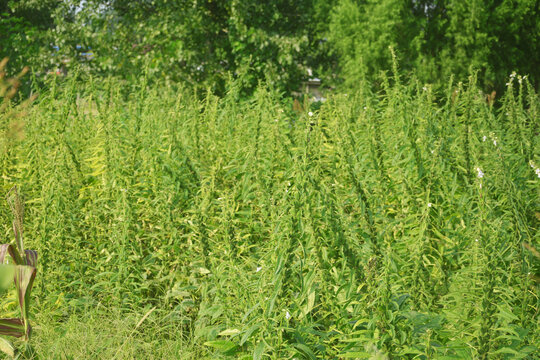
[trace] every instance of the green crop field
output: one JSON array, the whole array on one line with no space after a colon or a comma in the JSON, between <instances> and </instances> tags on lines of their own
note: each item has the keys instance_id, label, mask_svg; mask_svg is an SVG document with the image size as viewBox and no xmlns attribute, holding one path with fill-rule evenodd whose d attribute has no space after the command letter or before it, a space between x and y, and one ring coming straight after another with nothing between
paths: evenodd
<instances>
[{"instance_id":1,"label":"green crop field","mask_svg":"<svg viewBox=\"0 0 540 360\"><path fill-rule=\"evenodd\" d=\"M16 184L25 200L25 247L38 250L39 264L31 301L32 340L21 358L46 359L403 359L536 358L540 344L538 282L540 259L534 257L540 241L540 132L539 99L525 78L511 76L505 95L491 104L472 79L466 84L448 82L446 90L435 94L429 86L392 75L382 81L380 91L373 93L368 84L358 84L356 92L331 94L323 105L305 103L301 112L293 111L291 99L262 85L247 101L232 81L224 97L171 87L92 78L51 82L21 117L12 116L20 110L7 106L0 115L2 138L0 190L5 194ZM0 229L6 244L13 239L9 203L0 200ZM13 293L7 292L1 304L2 318L16 311Z\"/></svg>"}]
</instances>

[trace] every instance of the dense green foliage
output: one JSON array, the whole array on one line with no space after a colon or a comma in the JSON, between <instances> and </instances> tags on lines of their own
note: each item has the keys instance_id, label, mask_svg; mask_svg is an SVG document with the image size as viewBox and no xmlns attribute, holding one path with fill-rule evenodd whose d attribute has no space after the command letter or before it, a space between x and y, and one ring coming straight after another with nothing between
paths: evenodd
<instances>
[{"instance_id":1,"label":"dense green foliage","mask_svg":"<svg viewBox=\"0 0 540 360\"><path fill-rule=\"evenodd\" d=\"M305 76L309 66L315 68L328 57L328 50L322 41L324 26L332 2L317 0L257 2L236 0L218 1L172 1L162 0L137 2L121 0L93 0L89 1L65 1L58 7L62 10L54 10L52 6L48 8L55 16L55 27L38 42L49 47L48 55L60 65L62 59L70 59L64 66L70 69L82 64L86 71L100 75L111 75L127 78L139 78L142 69L148 68L150 79L164 79L185 82L198 87L211 87L218 92L223 92L225 83L231 76L240 79L244 90L253 91L259 81L267 81L287 90L296 89ZM7 47L11 44L21 46L27 44L18 38L9 38L3 43ZM3 20L6 27L15 22L21 21L15 11L13 16ZM33 57L30 50L23 53L10 53L18 58L28 59ZM33 31L33 21L26 19L27 32ZM93 52L92 62L80 54L84 52ZM59 52L53 52L51 44L59 47ZM21 29L15 29L14 34L25 34ZM45 63L50 68L50 61Z\"/></svg>"},{"instance_id":2,"label":"dense green foliage","mask_svg":"<svg viewBox=\"0 0 540 360\"><path fill-rule=\"evenodd\" d=\"M538 97L540 16L538 1L392 0L281 0L269 2L237 0L20 0L0 3L0 59L7 55L14 72L29 64L32 77L9 79L0 71L0 196L16 185L26 197L25 245L41 254L32 296L33 338L22 358L85 359L177 359L230 358L250 359L433 358L531 358L540 351L539 305L540 253L540 102ZM326 84L342 88L328 93L326 103L291 102L289 94L308 78L308 68ZM0 317L17 317L16 293L9 292L0 298ZM0 232L11 239L8 203L0 201ZM41 93L33 106L23 100L29 91Z\"/></svg>"},{"instance_id":3,"label":"dense green foliage","mask_svg":"<svg viewBox=\"0 0 540 360\"><path fill-rule=\"evenodd\" d=\"M239 85L231 82L223 99L208 93L202 101L191 89L149 88L145 79L131 85L91 78L81 82L74 77L64 84L52 83L25 118L25 136L0 153L2 191L18 184L26 196L26 246L38 250L41 260L35 287L34 349L45 358L190 358L194 359L243 356L247 359L398 357L510 358L538 353L538 284L530 277L539 271L539 263L522 244L539 245L539 180L534 168L540 167L538 98L526 80L513 78L497 112L487 104L475 84L449 84L442 104L436 104L433 90L412 80L408 86L395 79L383 81L381 93L371 94L368 84L358 84L357 92L332 96L320 109L296 114L275 92L259 87L250 101L239 101ZM0 202L0 218L9 219L7 204ZM2 132L9 128L9 120L1 117ZM12 230L1 221L3 235Z\"/></svg>"},{"instance_id":4,"label":"dense green foliage","mask_svg":"<svg viewBox=\"0 0 540 360\"><path fill-rule=\"evenodd\" d=\"M24 0L22 1L6 1L0 2L0 61L5 57L11 58L10 67L13 71L18 71L25 66L32 66L36 71L40 71L51 66L55 62L51 60L50 51L50 47L47 43L51 41L49 31L54 28L55 24L54 19L54 9L60 4L61 0Z\"/></svg>"},{"instance_id":5,"label":"dense green foliage","mask_svg":"<svg viewBox=\"0 0 540 360\"><path fill-rule=\"evenodd\" d=\"M375 79L381 70L390 70L391 58L388 46L394 47L405 70L412 71L424 82L444 86L444 80L453 75L464 81L472 69L479 71L479 85L486 91L497 90L500 94L505 86L506 78L514 71L532 77L536 85L540 76L540 63L536 54L540 54L540 3L535 0L482 1L478 0L425 0L413 1L391 0L377 1L341 0L334 10L331 20L330 33L332 41L338 51L346 82L352 86L365 77Z\"/></svg>"},{"instance_id":6,"label":"dense green foliage","mask_svg":"<svg viewBox=\"0 0 540 360\"><path fill-rule=\"evenodd\" d=\"M346 0L256 1L234 0L219 1L165 0L138 1L116 0L42 0L10 1L0 9L0 56L10 56L15 69L30 64L35 72L43 72L61 67L71 69L82 65L85 70L95 75L137 79L143 69L148 69L149 80L183 82L193 87L210 88L222 95L229 78L237 79L246 93L251 93L261 80L288 91L297 90L310 69L328 85L335 85L343 81L346 86L353 87L365 78L378 81L380 71L390 71L391 57L389 46L394 48L404 70L414 72L421 81L441 88L451 74L464 82L472 71L478 71L479 86L485 91L502 93L508 75L515 71L529 77L534 86L538 86L540 64L537 56L540 52L540 15L539 2L535 0L474 1L466 0ZM92 60L82 54L92 52Z\"/></svg>"}]
</instances>

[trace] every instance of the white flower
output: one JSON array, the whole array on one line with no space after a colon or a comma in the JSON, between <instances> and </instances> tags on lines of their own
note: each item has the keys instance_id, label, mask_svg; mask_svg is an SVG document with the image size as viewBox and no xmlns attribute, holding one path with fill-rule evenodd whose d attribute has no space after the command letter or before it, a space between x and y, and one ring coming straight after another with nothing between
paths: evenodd
<instances>
[{"instance_id":1,"label":"white flower","mask_svg":"<svg viewBox=\"0 0 540 360\"><path fill-rule=\"evenodd\" d=\"M477 176L478 178L482 178L484 177L484 173L482 171L478 166L476 169L477 173L478 172Z\"/></svg>"},{"instance_id":2,"label":"white flower","mask_svg":"<svg viewBox=\"0 0 540 360\"><path fill-rule=\"evenodd\" d=\"M429 208L432 207L432 203L428 203L427 205Z\"/></svg>"},{"instance_id":3,"label":"white flower","mask_svg":"<svg viewBox=\"0 0 540 360\"><path fill-rule=\"evenodd\" d=\"M497 146L497 141L495 138L493 141L494 146Z\"/></svg>"},{"instance_id":4,"label":"white flower","mask_svg":"<svg viewBox=\"0 0 540 360\"><path fill-rule=\"evenodd\" d=\"M477 239L474 240L477 242L479 242L479 240Z\"/></svg>"},{"instance_id":5,"label":"white flower","mask_svg":"<svg viewBox=\"0 0 540 360\"><path fill-rule=\"evenodd\" d=\"M482 139L484 143L487 139L487 136L484 135Z\"/></svg>"},{"instance_id":6,"label":"white flower","mask_svg":"<svg viewBox=\"0 0 540 360\"><path fill-rule=\"evenodd\" d=\"M540 168L537 168L535 164L531 159L529 162L529 164L533 170L534 170L536 175L540 178Z\"/></svg>"},{"instance_id":7,"label":"white flower","mask_svg":"<svg viewBox=\"0 0 540 360\"><path fill-rule=\"evenodd\" d=\"M257 267L256 270L256 272L258 272L262 270L262 267Z\"/></svg>"},{"instance_id":8,"label":"white flower","mask_svg":"<svg viewBox=\"0 0 540 360\"><path fill-rule=\"evenodd\" d=\"M428 90L426 86L423 86L423 91L427 91Z\"/></svg>"},{"instance_id":9,"label":"white flower","mask_svg":"<svg viewBox=\"0 0 540 360\"><path fill-rule=\"evenodd\" d=\"M431 152L430 150L431 154L434 154L435 150L431 150Z\"/></svg>"},{"instance_id":10,"label":"white flower","mask_svg":"<svg viewBox=\"0 0 540 360\"><path fill-rule=\"evenodd\" d=\"M309 111L311 112L308 112L308 114L311 118L313 116L313 112Z\"/></svg>"},{"instance_id":11,"label":"white flower","mask_svg":"<svg viewBox=\"0 0 540 360\"><path fill-rule=\"evenodd\" d=\"M286 315L285 316L287 320L291 318L291 316L289 312L287 311L286 310Z\"/></svg>"},{"instance_id":12,"label":"white flower","mask_svg":"<svg viewBox=\"0 0 540 360\"><path fill-rule=\"evenodd\" d=\"M364 106L363 109L366 110L367 110L367 106Z\"/></svg>"}]
</instances>

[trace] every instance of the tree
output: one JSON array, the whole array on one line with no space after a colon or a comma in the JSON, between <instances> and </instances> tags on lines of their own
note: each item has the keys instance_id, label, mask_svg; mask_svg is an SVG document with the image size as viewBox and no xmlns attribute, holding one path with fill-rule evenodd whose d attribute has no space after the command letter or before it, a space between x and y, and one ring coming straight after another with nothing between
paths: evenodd
<instances>
[{"instance_id":1,"label":"tree","mask_svg":"<svg viewBox=\"0 0 540 360\"><path fill-rule=\"evenodd\" d=\"M61 0L26 0L12 1L14 0L0 3L0 59L6 57L10 58L10 68L13 71L19 71L26 65L30 65L35 72L39 68L39 70L51 64L46 48L48 47L48 35L47 31L54 28L57 8L61 5Z\"/></svg>"},{"instance_id":2,"label":"tree","mask_svg":"<svg viewBox=\"0 0 540 360\"><path fill-rule=\"evenodd\" d=\"M444 83L452 73L462 80L473 71L478 71L479 82L487 90L502 90L509 74L514 71L529 75L537 84L540 73L540 66L538 58L540 29L539 2L534 0L505 0L501 1L459 0L425 0L405 1L399 0L367 1L340 0L334 9L329 33L340 59L340 64L348 84L353 84L361 78L375 78L380 70L390 70L388 46L393 46L397 51L401 67L407 71L412 71L423 81L437 84Z\"/></svg>"},{"instance_id":3,"label":"tree","mask_svg":"<svg viewBox=\"0 0 540 360\"><path fill-rule=\"evenodd\" d=\"M134 2L123 0L89 0L76 7L78 11L71 20L59 22L55 30L58 44L73 49L76 41L92 48L95 58L91 65L93 72L128 77L140 74L141 69L147 69L151 78L187 82L195 86L210 86L219 92L224 90L224 82L231 76L238 78L244 89L248 91L256 86L259 81L266 81L284 89L296 89L307 73L307 67L316 67L319 61L323 61L321 41L317 34L317 21L326 20L322 17L323 1L303 0L299 1L281 0L271 2L238 0L210 0L200 1L178 0L174 1L152 0Z\"/></svg>"}]
</instances>

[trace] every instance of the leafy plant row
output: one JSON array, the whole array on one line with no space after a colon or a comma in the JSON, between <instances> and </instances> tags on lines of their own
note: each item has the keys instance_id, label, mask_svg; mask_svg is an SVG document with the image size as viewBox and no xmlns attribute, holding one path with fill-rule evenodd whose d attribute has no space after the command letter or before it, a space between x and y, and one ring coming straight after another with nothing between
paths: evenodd
<instances>
[{"instance_id":1,"label":"leafy plant row","mask_svg":"<svg viewBox=\"0 0 540 360\"><path fill-rule=\"evenodd\" d=\"M137 85L90 79L81 84L74 77L42 94L25 119L24 136L0 153L2 190L18 184L26 196L26 242L40 253L40 274L34 285L39 311L60 322L77 313L101 307L144 315L134 337L152 331L152 337L189 344L194 351L186 357L305 358L527 358L539 350L537 261L532 250L539 248L539 100L525 78L513 76L496 110L475 85L474 77L466 84L449 82L445 93L437 93L413 79L404 83L396 73L382 79L382 91L373 94L368 84L360 83L354 93L332 95L320 108L307 104L304 112L296 113L284 98L270 88L260 87L251 100L240 100L238 84L230 83L225 97L166 88L149 88L143 78ZM7 218L9 209L0 204L0 215ZM145 329L146 318L153 319L155 327ZM8 129L8 118L2 118L1 131Z\"/></svg>"}]
</instances>

